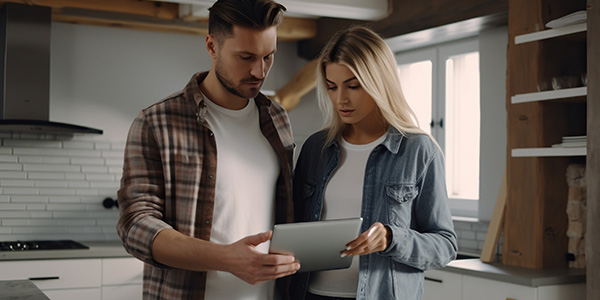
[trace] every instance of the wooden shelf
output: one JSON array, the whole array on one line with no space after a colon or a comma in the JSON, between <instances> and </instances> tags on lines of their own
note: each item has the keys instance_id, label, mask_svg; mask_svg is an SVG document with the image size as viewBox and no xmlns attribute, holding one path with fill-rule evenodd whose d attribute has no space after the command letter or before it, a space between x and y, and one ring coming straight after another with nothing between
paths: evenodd
<instances>
[{"instance_id":1,"label":"wooden shelf","mask_svg":"<svg viewBox=\"0 0 600 300\"><path fill-rule=\"evenodd\" d=\"M558 28L540 31L521 35L515 36L515 44L519 44L546 39L552 38L560 36L567 35L580 32L587 31L587 23L579 23L581 24L576 24Z\"/></svg>"},{"instance_id":2,"label":"wooden shelf","mask_svg":"<svg viewBox=\"0 0 600 300\"><path fill-rule=\"evenodd\" d=\"M511 154L512 157L548 157L571 156L586 156L587 148L585 147L563 148L522 148L512 149Z\"/></svg>"},{"instance_id":3,"label":"wooden shelf","mask_svg":"<svg viewBox=\"0 0 600 300\"><path fill-rule=\"evenodd\" d=\"M587 87L579 87L573 88L547 91L531 93L523 94L518 94L511 97L511 103L514 104L530 102L550 100L567 98L578 97L587 95Z\"/></svg>"}]
</instances>

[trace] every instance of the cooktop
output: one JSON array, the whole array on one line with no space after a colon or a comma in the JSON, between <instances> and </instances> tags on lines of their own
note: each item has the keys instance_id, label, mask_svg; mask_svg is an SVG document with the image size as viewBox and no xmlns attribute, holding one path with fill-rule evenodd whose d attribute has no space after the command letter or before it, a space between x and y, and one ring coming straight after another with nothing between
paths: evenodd
<instances>
[{"instance_id":1,"label":"cooktop","mask_svg":"<svg viewBox=\"0 0 600 300\"><path fill-rule=\"evenodd\" d=\"M77 242L70 240L33 240L31 241L0 241L0 251L18 251L41 250L53 250L76 249L89 249L89 247Z\"/></svg>"}]
</instances>

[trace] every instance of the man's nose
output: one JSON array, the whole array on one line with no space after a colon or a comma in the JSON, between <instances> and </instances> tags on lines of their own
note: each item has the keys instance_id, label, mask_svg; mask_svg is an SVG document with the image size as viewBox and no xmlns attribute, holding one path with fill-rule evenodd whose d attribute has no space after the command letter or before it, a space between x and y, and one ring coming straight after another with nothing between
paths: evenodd
<instances>
[{"instance_id":1,"label":"man's nose","mask_svg":"<svg viewBox=\"0 0 600 300\"><path fill-rule=\"evenodd\" d=\"M255 63L254 63L250 72L250 74L254 77L259 79L263 79L265 78L268 71L268 67L266 63L262 60L260 60Z\"/></svg>"}]
</instances>

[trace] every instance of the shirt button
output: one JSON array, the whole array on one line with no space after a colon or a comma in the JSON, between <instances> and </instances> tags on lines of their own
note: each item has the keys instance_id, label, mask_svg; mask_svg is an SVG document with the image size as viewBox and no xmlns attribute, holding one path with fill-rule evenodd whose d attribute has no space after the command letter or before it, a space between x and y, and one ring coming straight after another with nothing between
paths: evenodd
<instances>
[{"instance_id":1,"label":"shirt button","mask_svg":"<svg viewBox=\"0 0 600 300\"><path fill-rule=\"evenodd\" d=\"M209 179L214 179L214 175L209 175L209 177L208 175Z\"/></svg>"},{"instance_id":2,"label":"shirt button","mask_svg":"<svg viewBox=\"0 0 600 300\"><path fill-rule=\"evenodd\" d=\"M209 225L210 224L210 220L206 220L205 223L207 225Z\"/></svg>"},{"instance_id":3,"label":"shirt button","mask_svg":"<svg viewBox=\"0 0 600 300\"><path fill-rule=\"evenodd\" d=\"M211 132L209 134L210 137L214 136L214 134L215 133Z\"/></svg>"}]
</instances>

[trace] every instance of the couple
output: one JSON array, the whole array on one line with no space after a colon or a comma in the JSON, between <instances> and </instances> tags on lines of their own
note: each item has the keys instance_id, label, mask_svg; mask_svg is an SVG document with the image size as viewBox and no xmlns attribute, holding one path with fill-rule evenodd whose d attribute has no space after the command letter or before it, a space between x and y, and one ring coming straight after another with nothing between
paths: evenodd
<instances>
[{"instance_id":1,"label":"couple","mask_svg":"<svg viewBox=\"0 0 600 300\"><path fill-rule=\"evenodd\" d=\"M378 35L363 27L352 27L338 32L324 48L319 58L317 86L319 103L328 119L327 128L311 136L304 144L292 176L293 139L287 114L281 106L258 92L273 62L276 49L276 31L286 7L270 0L219 0L211 7L206 47L213 61L210 71L195 74L183 90L141 111L132 124L128 136L122 181L118 196L121 215L117 229L127 251L144 262L144 299L378 299L420 299L423 287L423 270L443 266L454 258L457 250L456 239L447 203L442 153L433 139L415 126L413 114L402 95L391 50ZM341 270L295 274L302 264L289 255L267 254L272 224L356 217L364 217L362 233L340 254L354 256L352 268Z\"/></svg>"}]
</instances>

